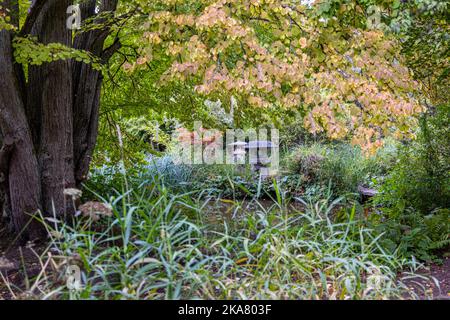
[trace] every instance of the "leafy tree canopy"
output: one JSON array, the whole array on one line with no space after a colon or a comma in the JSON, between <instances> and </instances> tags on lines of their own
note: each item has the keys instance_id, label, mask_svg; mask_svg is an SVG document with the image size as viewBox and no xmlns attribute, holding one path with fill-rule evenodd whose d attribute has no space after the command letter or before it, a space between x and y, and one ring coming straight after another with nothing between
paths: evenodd
<instances>
[{"instance_id":1,"label":"leafy tree canopy","mask_svg":"<svg viewBox=\"0 0 450 320\"><path fill-rule=\"evenodd\" d=\"M120 42L122 48L104 72L109 75L109 88L114 88L118 81L124 87L124 91L107 90L106 108L109 103L128 102L130 106L126 112L141 113L134 105L149 105L162 114L174 115L183 120L208 119L209 112L204 106L204 99L220 99L226 106L236 99L235 122L244 126L255 121L281 125L285 114L296 114L302 116L304 126L312 133L322 133L332 139L348 139L370 153L378 148L385 137L412 138L417 122L415 115L424 110L420 103L424 81L424 75L412 74L411 69L420 72L413 59L405 60L405 48L393 30L405 36L404 41L417 41L420 37L408 28L412 21L426 19L422 13L428 8L440 12L447 7L434 1L332 0L314 1L280 0L212 0L198 1L176 0L152 1L134 0L120 3L114 15L106 13L92 21L83 21L81 32L107 24L114 30L106 45ZM31 38L16 38L17 62L36 64L57 59L73 58L86 63L101 63L87 53L53 44L45 46L38 44ZM445 63L440 63L444 68L432 77L444 76L448 69ZM143 93L143 89L151 89L134 101L133 92ZM7 15L3 13L1 22L3 26L9 25ZM423 51L428 50L426 44L420 44Z\"/></svg>"},{"instance_id":2,"label":"leafy tree canopy","mask_svg":"<svg viewBox=\"0 0 450 320\"><path fill-rule=\"evenodd\" d=\"M156 82L161 86L181 84L201 96L216 97L229 102L232 96L238 100L240 108L248 110L266 110L275 107L281 110L298 110L304 118L304 126L313 133L324 133L331 139L349 139L369 151L376 150L385 136L411 137L416 124L415 115L423 110L418 102L420 85L413 78L400 52L401 46L393 35L389 35L375 25L368 28L364 23L365 8L356 1L325 1L309 5L305 2L264 0L175 1L134 1L122 6L122 11L127 12L138 6L140 14L129 21L133 36L126 38L132 41L137 53L135 59L128 59L123 65L124 70L130 74L146 70L153 61L163 61L167 67ZM351 21L346 12L360 12L361 21Z\"/></svg>"}]
</instances>

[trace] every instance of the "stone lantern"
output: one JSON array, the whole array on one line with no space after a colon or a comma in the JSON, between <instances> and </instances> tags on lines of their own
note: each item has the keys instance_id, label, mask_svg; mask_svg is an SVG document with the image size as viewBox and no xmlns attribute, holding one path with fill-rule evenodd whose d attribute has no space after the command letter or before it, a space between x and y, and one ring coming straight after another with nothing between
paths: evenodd
<instances>
[{"instance_id":1,"label":"stone lantern","mask_svg":"<svg viewBox=\"0 0 450 320\"><path fill-rule=\"evenodd\" d=\"M269 152L270 152L277 147L270 141L262 141L256 140L254 141L250 141L246 147L249 152L250 158L250 163L252 166L252 170L256 171L260 171L260 174L265 177L270 175L269 165L271 161L269 157Z\"/></svg>"},{"instance_id":2,"label":"stone lantern","mask_svg":"<svg viewBox=\"0 0 450 320\"><path fill-rule=\"evenodd\" d=\"M239 174L244 174L245 172L246 155L247 153L245 149L247 145L247 143L242 141L237 141L237 142L229 144L227 145L232 149L228 151L231 156L232 156L232 160L235 165L235 172Z\"/></svg>"},{"instance_id":3,"label":"stone lantern","mask_svg":"<svg viewBox=\"0 0 450 320\"><path fill-rule=\"evenodd\" d=\"M233 157L233 161L238 164L244 164L245 162L245 157L247 152L245 150L247 143L242 141L237 141L237 142L229 144L227 145L232 148L231 153Z\"/></svg>"}]
</instances>

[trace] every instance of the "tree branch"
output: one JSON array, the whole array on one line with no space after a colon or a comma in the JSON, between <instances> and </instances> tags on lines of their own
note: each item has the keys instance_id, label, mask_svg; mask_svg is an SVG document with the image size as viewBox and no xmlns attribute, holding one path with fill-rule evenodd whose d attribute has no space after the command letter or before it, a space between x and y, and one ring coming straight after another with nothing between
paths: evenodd
<instances>
[{"instance_id":1,"label":"tree branch","mask_svg":"<svg viewBox=\"0 0 450 320\"><path fill-rule=\"evenodd\" d=\"M101 57L103 61L103 62L107 62L122 46L121 42L120 42L119 38L116 38L113 44L107 48L104 49Z\"/></svg>"},{"instance_id":2,"label":"tree branch","mask_svg":"<svg viewBox=\"0 0 450 320\"><path fill-rule=\"evenodd\" d=\"M51 1L56 1L54 0L34 0L31 6L30 11L26 18L25 22L22 28L19 33L19 36L22 37L28 34L30 34L34 25L42 11L45 5Z\"/></svg>"}]
</instances>

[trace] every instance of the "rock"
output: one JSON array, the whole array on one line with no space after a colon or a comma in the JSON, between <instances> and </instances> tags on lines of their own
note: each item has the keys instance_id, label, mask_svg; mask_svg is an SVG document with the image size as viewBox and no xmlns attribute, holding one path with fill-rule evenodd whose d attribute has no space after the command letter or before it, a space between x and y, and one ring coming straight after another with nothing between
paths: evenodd
<instances>
[{"instance_id":1,"label":"rock","mask_svg":"<svg viewBox=\"0 0 450 320\"><path fill-rule=\"evenodd\" d=\"M374 189L367 188L362 186L358 186L358 192L363 196L369 197L373 197L378 194L378 191Z\"/></svg>"}]
</instances>

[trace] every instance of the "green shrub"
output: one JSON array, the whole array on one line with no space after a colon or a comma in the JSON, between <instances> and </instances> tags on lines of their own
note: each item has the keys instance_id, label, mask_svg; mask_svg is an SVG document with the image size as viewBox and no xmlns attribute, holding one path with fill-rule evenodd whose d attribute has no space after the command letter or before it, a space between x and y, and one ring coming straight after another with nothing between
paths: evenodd
<instances>
[{"instance_id":1,"label":"green shrub","mask_svg":"<svg viewBox=\"0 0 450 320\"><path fill-rule=\"evenodd\" d=\"M332 191L337 195L357 192L358 185L372 185L383 179L383 177L395 162L396 149L393 144L389 144L378 152L375 156L368 157L363 154L360 149L346 144L325 145L314 144L310 146L302 146L292 151L286 160L286 165L289 171L294 173L303 175L305 181L308 185L317 184L326 186L331 183Z\"/></svg>"},{"instance_id":2,"label":"green shrub","mask_svg":"<svg viewBox=\"0 0 450 320\"><path fill-rule=\"evenodd\" d=\"M175 189L184 189L184 186L188 186L192 183L194 170L193 167L185 164L180 164L174 163L172 157L168 156L162 157L153 157L149 164L142 170L142 176L153 179L157 178L162 179L162 181L167 187Z\"/></svg>"},{"instance_id":3,"label":"green shrub","mask_svg":"<svg viewBox=\"0 0 450 320\"><path fill-rule=\"evenodd\" d=\"M419 259L428 261L437 260L437 250L450 246L450 226L449 222L450 194L450 113L449 105L436 108L433 112L423 115L417 141L405 145L400 149L398 162L384 182L381 187L381 192L374 198L374 204L381 208L383 221L377 227L385 232L384 245L396 249L403 255L412 255Z\"/></svg>"},{"instance_id":4,"label":"green shrub","mask_svg":"<svg viewBox=\"0 0 450 320\"><path fill-rule=\"evenodd\" d=\"M287 156L285 160L287 169L292 173L296 174L300 174L304 176L305 181L310 181L319 179L319 173L324 161L327 150L324 146L318 144L314 144L307 147L298 147Z\"/></svg>"},{"instance_id":5,"label":"green shrub","mask_svg":"<svg viewBox=\"0 0 450 320\"><path fill-rule=\"evenodd\" d=\"M423 116L417 141L403 147L400 153L399 161L384 184L380 195L376 200L378 204L397 209L397 215L403 213L405 209L410 207L426 215L438 208L450 208L450 105L437 107L433 115L427 114Z\"/></svg>"},{"instance_id":6,"label":"green shrub","mask_svg":"<svg viewBox=\"0 0 450 320\"><path fill-rule=\"evenodd\" d=\"M104 196L110 196L121 192L126 189L124 178L125 174L123 169L118 165L103 165L103 166L91 169L88 180L84 183L84 199L91 199L96 197L96 194L101 194ZM133 173L131 171L126 174L129 176L133 176ZM139 170L138 167L134 169Z\"/></svg>"},{"instance_id":7,"label":"green shrub","mask_svg":"<svg viewBox=\"0 0 450 320\"><path fill-rule=\"evenodd\" d=\"M399 255L408 258L413 256L417 259L430 262L441 260L437 254L440 249L444 249L450 245L450 240L449 236L450 232L450 210L446 209L437 210L430 214L425 216L418 212L411 209L407 209L401 214L394 218L387 214L389 218L380 220L380 216L375 215L371 217L372 227L379 233L384 235L380 240L380 244L392 253L395 252Z\"/></svg>"}]
</instances>

